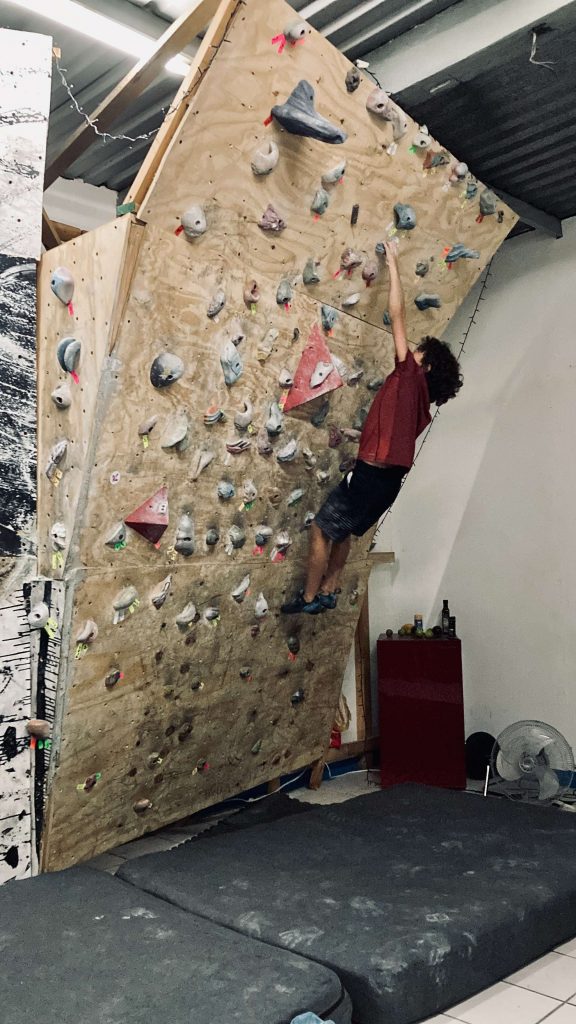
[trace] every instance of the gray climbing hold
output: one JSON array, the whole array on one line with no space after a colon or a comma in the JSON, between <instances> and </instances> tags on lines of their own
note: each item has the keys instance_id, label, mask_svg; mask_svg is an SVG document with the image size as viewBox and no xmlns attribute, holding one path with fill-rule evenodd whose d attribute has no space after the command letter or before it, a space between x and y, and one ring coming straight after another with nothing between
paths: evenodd
<instances>
[{"instance_id":1,"label":"gray climbing hold","mask_svg":"<svg viewBox=\"0 0 576 1024\"><path fill-rule=\"evenodd\" d=\"M225 383L229 386L234 385L239 379L243 371L243 362L237 350L232 341L228 340L223 344L220 353L220 361L224 375Z\"/></svg>"},{"instance_id":2,"label":"gray climbing hold","mask_svg":"<svg viewBox=\"0 0 576 1024\"><path fill-rule=\"evenodd\" d=\"M316 189L316 191L310 206L311 211L319 216L324 214L328 207L330 201L330 197L327 191L323 188Z\"/></svg>"},{"instance_id":3,"label":"gray climbing hold","mask_svg":"<svg viewBox=\"0 0 576 1024\"><path fill-rule=\"evenodd\" d=\"M430 266L429 260L424 260L416 262L415 274L422 278L429 272Z\"/></svg>"},{"instance_id":4,"label":"gray climbing hold","mask_svg":"<svg viewBox=\"0 0 576 1024\"><path fill-rule=\"evenodd\" d=\"M58 409L67 409L71 405L72 397L70 387L66 381L57 386L52 392L50 398Z\"/></svg>"},{"instance_id":5,"label":"gray climbing hold","mask_svg":"<svg viewBox=\"0 0 576 1024\"><path fill-rule=\"evenodd\" d=\"M296 706L302 703L305 698L305 694L303 689L299 687L291 696L290 701L292 706ZM320 1018L317 1019L320 1020Z\"/></svg>"},{"instance_id":6,"label":"gray climbing hold","mask_svg":"<svg viewBox=\"0 0 576 1024\"><path fill-rule=\"evenodd\" d=\"M315 513L309 509L305 514L302 526L301 531L308 529L314 520L315 518Z\"/></svg>"},{"instance_id":7,"label":"gray climbing hold","mask_svg":"<svg viewBox=\"0 0 576 1024\"><path fill-rule=\"evenodd\" d=\"M187 210L181 217L181 223L184 233L188 239L192 239L196 238L204 234L207 229L206 217L202 207L198 205L194 205Z\"/></svg>"},{"instance_id":8,"label":"gray climbing hold","mask_svg":"<svg viewBox=\"0 0 576 1024\"><path fill-rule=\"evenodd\" d=\"M227 501L235 496L235 487L230 481L222 480L218 483L217 490L217 495L222 500Z\"/></svg>"},{"instance_id":9,"label":"gray climbing hold","mask_svg":"<svg viewBox=\"0 0 576 1024\"><path fill-rule=\"evenodd\" d=\"M394 207L394 215L396 227L401 230L411 230L415 228L416 224L416 215L413 207L407 204L397 203Z\"/></svg>"},{"instance_id":10,"label":"gray climbing hold","mask_svg":"<svg viewBox=\"0 0 576 1024\"><path fill-rule=\"evenodd\" d=\"M63 370L70 373L74 372L79 361L81 352L81 341L73 337L64 337L58 344L56 354L58 362Z\"/></svg>"},{"instance_id":11,"label":"gray climbing hold","mask_svg":"<svg viewBox=\"0 0 576 1024\"><path fill-rule=\"evenodd\" d=\"M328 171L323 174L321 178L322 185L327 186L335 185L341 181L345 174L346 168L346 161L343 160Z\"/></svg>"},{"instance_id":12,"label":"gray climbing hold","mask_svg":"<svg viewBox=\"0 0 576 1024\"><path fill-rule=\"evenodd\" d=\"M477 250L474 250L467 247L462 243L458 243L452 247L445 257L445 263L452 264L461 259L479 259L481 253Z\"/></svg>"},{"instance_id":13,"label":"gray climbing hold","mask_svg":"<svg viewBox=\"0 0 576 1024\"><path fill-rule=\"evenodd\" d=\"M285 229L286 224L282 217L277 212L272 205L269 203L259 221L259 226L262 230L272 232L278 233Z\"/></svg>"},{"instance_id":14,"label":"gray climbing hold","mask_svg":"<svg viewBox=\"0 0 576 1024\"><path fill-rule=\"evenodd\" d=\"M238 317L234 317L229 324L227 328L227 336L236 348L245 340L246 336L245 330L242 322Z\"/></svg>"},{"instance_id":15,"label":"gray climbing hold","mask_svg":"<svg viewBox=\"0 0 576 1024\"><path fill-rule=\"evenodd\" d=\"M279 372L278 382L280 387L286 389L292 388L294 381L292 373L286 368L284 368Z\"/></svg>"},{"instance_id":16,"label":"gray climbing hold","mask_svg":"<svg viewBox=\"0 0 576 1024\"><path fill-rule=\"evenodd\" d=\"M349 374L349 370L347 366L342 359L334 354L331 354L331 359L334 367L342 379L343 381L347 381Z\"/></svg>"},{"instance_id":17,"label":"gray climbing hold","mask_svg":"<svg viewBox=\"0 0 576 1024\"><path fill-rule=\"evenodd\" d=\"M246 537L244 530L240 527L234 524L228 529L228 542L227 549L230 548L236 550L242 548L245 543Z\"/></svg>"},{"instance_id":18,"label":"gray climbing hold","mask_svg":"<svg viewBox=\"0 0 576 1024\"><path fill-rule=\"evenodd\" d=\"M341 303L344 308L351 308L355 306L359 302L361 297L359 293L356 292L344 298Z\"/></svg>"},{"instance_id":19,"label":"gray climbing hold","mask_svg":"<svg viewBox=\"0 0 576 1024\"><path fill-rule=\"evenodd\" d=\"M300 642L298 637L294 635L290 635L287 640L287 645L289 650L291 654L296 655L300 650Z\"/></svg>"},{"instance_id":20,"label":"gray climbing hold","mask_svg":"<svg viewBox=\"0 0 576 1024\"><path fill-rule=\"evenodd\" d=\"M485 188L481 193L479 199L480 214L484 216L495 214L498 200L497 197L493 191L487 188Z\"/></svg>"},{"instance_id":21,"label":"gray climbing hold","mask_svg":"<svg viewBox=\"0 0 576 1024\"><path fill-rule=\"evenodd\" d=\"M205 541L208 547L212 547L216 545L219 541L220 537L219 531L216 527L212 527L207 530L205 537Z\"/></svg>"},{"instance_id":22,"label":"gray climbing hold","mask_svg":"<svg viewBox=\"0 0 576 1024\"><path fill-rule=\"evenodd\" d=\"M319 409L311 416L311 424L316 427L320 427L324 422L328 414L330 407L328 400L325 400L321 405Z\"/></svg>"},{"instance_id":23,"label":"gray climbing hold","mask_svg":"<svg viewBox=\"0 0 576 1024\"><path fill-rule=\"evenodd\" d=\"M421 125L413 140L412 145L419 149L426 149L431 145L432 141L429 131L426 125Z\"/></svg>"},{"instance_id":24,"label":"gray climbing hold","mask_svg":"<svg viewBox=\"0 0 576 1024\"><path fill-rule=\"evenodd\" d=\"M345 78L345 83L348 94L356 91L360 85L361 79L360 71L355 67L350 67Z\"/></svg>"},{"instance_id":25,"label":"gray climbing hold","mask_svg":"<svg viewBox=\"0 0 576 1024\"><path fill-rule=\"evenodd\" d=\"M476 196L478 189L478 184L474 181L468 181L466 187L466 199L470 200Z\"/></svg>"},{"instance_id":26,"label":"gray climbing hold","mask_svg":"<svg viewBox=\"0 0 576 1024\"><path fill-rule=\"evenodd\" d=\"M303 281L305 285L309 285L319 283L321 279L317 269L319 262L315 261L313 257L310 257L305 265L303 273Z\"/></svg>"},{"instance_id":27,"label":"gray climbing hold","mask_svg":"<svg viewBox=\"0 0 576 1024\"><path fill-rule=\"evenodd\" d=\"M197 610L193 601L189 601L184 607L180 613L176 616L175 621L178 627L182 629L187 629L188 626L193 623L197 616Z\"/></svg>"},{"instance_id":28,"label":"gray climbing hold","mask_svg":"<svg viewBox=\"0 0 576 1024\"><path fill-rule=\"evenodd\" d=\"M111 669L104 679L104 684L107 689L113 689L116 684L123 678L123 674L120 669Z\"/></svg>"},{"instance_id":29,"label":"gray climbing hold","mask_svg":"<svg viewBox=\"0 0 576 1024\"><path fill-rule=\"evenodd\" d=\"M385 245L383 241L377 241L375 245L375 254L379 257L385 257Z\"/></svg>"},{"instance_id":30,"label":"gray climbing hold","mask_svg":"<svg viewBox=\"0 0 576 1024\"><path fill-rule=\"evenodd\" d=\"M28 625L29 625L31 629L41 629L46 625L50 617L50 611L48 605L44 602L37 602L31 609L27 616Z\"/></svg>"},{"instance_id":31,"label":"gray climbing hold","mask_svg":"<svg viewBox=\"0 0 576 1024\"><path fill-rule=\"evenodd\" d=\"M364 368L358 368L349 372L347 382L348 386L353 386L357 384L361 380L364 375Z\"/></svg>"},{"instance_id":32,"label":"gray climbing hold","mask_svg":"<svg viewBox=\"0 0 576 1024\"><path fill-rule=\"evenodd\" d=\"M331 331L338 319L338 314L337 310L330 306L323 304L321 307L321 318L322 326L325 331Z\"/></svg>"},{"instance_id":33,"label":"gray climbing hold","mask_svg":"<svg viewBox=\"0 0 576 1024\"><path fill-rule=\"evenodd\" d=\"M251 423L253 418L253 407L250 400L245 400L242 404L241 409L236 412L234 416L234 424L239 431L245 431Z\"/></svg>"},{"instance_id":34,"label":"gray climbing hold","mask_svg":"<svg viewBox=\"0 0 576 1024\"><path fill-rule=\"evenodd\" d=\"M255 534L255 544L259 547L264 547L272 536L273 532L272 528L266 524L261 524L256 527Z\"/></svg>"},{"instance_id":35,"label":"gray climbing hold","mask_svg":"<svg viewBox=\"0 0 576 1024\"><path fill-rule=\"evenodd\" d=\"M181 378L184 372L184 364L180 357L170 352L164 352L156 357L153 362L150 369L150 380L153 386L159 389L169 386Z\"/></svg>"},{"instance_id":36,"label":"gray climbing hold","mask_svg":"<svg viewBox=\"0 0 576 1024\"><path fill-rule=\"evenodd\" d=\"M203 617L205 621L210 622L214 621L218 621L220 617L220 612L218 607L214 606L208 606L203 613Z\"/></svg>"},{"instance_id":37,"label":"gray climbing hold","mask_svg":"<svg viewBox=\"0 0 576 1024\"><path fill-rule=\"evenodd\" d=\"M51 482L57 474L59 465L64 461L68 447L68 442L65 438L55 444L50 451L45 470L45 474Z\"/></svg>"},{"instance_id":38,"label":"gray climbing hold","mask_svg":"<svg viewBox=\"0 0 576 1024\"><path fill-rule=\"evenodd\" d=\"M291 284L289 280L283 278L280 282L277 288L276 295L276 303L279 305L284 306L292 301L293 293ZM278 332L276 332L276 337L278 336Z\"/></svg>"},{"instance_id":39,"label":"gray climbing hold","mask_svg":"<svg viewBox=\"0 0 576 1024\"><path fill-rule=\"evenodd\" d=\"M283 414L277 402L273 401L269 407L269 414L265 424L266 430L269 436L276 436L282 432L283 426Z\"/></svg>"},{"instance_id":40,"label":"gray climbing hold","mask_svg":"<svg viewBox=\"0 0 576 1024\"><path fill-rule=\"evenodd\" d=\"M240 438L226 443L226 450L231 454L236 455L241 454L251 448L251 441L246 438Z\"/></svg>"},{"instance_id":41,"label":"gray climbing hold","mask_svg":"<svg viewBox=\"0 0 576 1024\"><path fill-rule=\"evenodd\" d=\"M273 449L269 439L267 431L265 426L262 426L257 436L257 448L258 454L264 457L267 457L272 454Z\"/></svg>"},{"instance_id":42,"label":"gray climbing hold","mask_svg":"<svg viewBox=\"0 0 576 1024\"><path fill-rule=\"evenodd\" d=\"M385 310L383 314L383 318L382 318L384 326L391 326L392 322L390 314L388 310Z\"/></svg>"},{"instance_id":43,"label":"gray climbing hold","mask_svg":"<svg viewBox=\"0 0 576 1024\"><path fill-rule=\"evenodd\" d=\"M232 599L237 603L243 603L250 586L250 575L246 575L231 593Z\"/></svg>"},{"instance_id":44,"label":"gray climbing hold","mask_svg":"<svg viewBox=\"0 0 576 1024\"><path fill-rule=\"evenodd\" d=\"M215 293L207 309L207 314L208 318L213 319L218 316L218 315L225 306L226 300L225 292L221 289L218 289Z\"/></svg>"},{"instance_id":45,"label":"gray climbing hold","mask_svg":"<svg viewBox=\"0 0 576 1024\"><path fill-rule=\"evenodd\" d=\"M160 609L164 604L169 594L172 581L172 575L170 574L161 581L153 589L150 595L150 599L152 604L156 609Z\"/></svg>"},{"instance_id":46,"label":"gray climbing hold","mask_svg":"<svg viewBox=\"0 0 576 1024\"><path fill-rule=\"evenodd\" d=\"M50 531L50 538L51 536L53 550L57 551L61 551L65 549L66 543L67 532L65 524L59 521L54 523Z\"/></svg>"},{"instance_id":47,"label":"gray climbing hold","mask_svg":"<svg viewBox=\"0 0 576 1024\"><path fill-rule=\"evenodd\" d=\"M362 430L366 419L368 414L368 409L364 407L360 407L357 411L352 424L353 428L357 430Z\"/></svg>"},{"instance_id":48,"label":"gray climbing hold","mask_svg":"<svg viewBox=\"0 0 576 1024\"><path fill-rule=\"evenodd\" d=\"M298 447L296 439L292 439L287 442L281 448L277 450L276 455L277 461L280 463L286 463L294 460L298 452Z\"/></svg>"},{"instance_id":49,"label":"gray climbing hold","mask_svg":"<svg viewBox=\"0 0 576 1024\"><path fill-rule=\"evenodd\" d=\"M263 362L267 360L272 353L274 346L280 333L274 328L269 328L265 335L258 343L256 354L258 361Z\"/></svg>"},{"instance_id":50,"label":"gray climbing hold","mask_svg":"<svg viewBox=\"0 0 576 1024\"><path fill-rule=\"evenodd\" d=\"M310 387L315 388L320 386L334 370L334 366L332 362L319 361L316 365L310 377Z\"/></svg>"},{"instance_id":51,"label":"gray climbing hold","mask_svg":"<svg viewBox=\"0 0 576 1024\"><path fill-rule=\"evenodd\" d=\"M104 544L111 548L115 548L119 545L124 545L126 541L127 529L124 523L120 521L121 522L116 523L106 537Z\"/></svg>"},{"instance_id":52,"label":"gray climbing hold","mask_svg":"<svg viewBox=\"0 0 576 1024\"><path fill-rule=\"evenodd\" d=\"M182 451L188 447L188 437L189 423L187 414L185 409L180 409L169 417L160 441L160 445L164 450L168 450L172 448Z\"/></svg>"},{"instance_id":53,"label":"gray climbing hold","mask_svg":"<svg viewBox=\"0 0 576 1024\"><path fill-rule=\"evenodd\" d=\"M469 169L467 164L463 162L458 162L452 166L452 171L450 177L450 181L455 183L456 182L463 181L466 177L468 173Z\"/></svg>"},{"instance_id":54,"label":"gray climbing hold","mask_svg":"<svg viewBox=\"0 0 576 1024\"><path fill-rule=\"evenodd\" d=\"M143 798L136 801L133 805L133 809L135 813L140 814L144 813L148 810L152 809L153 805L152 801L147 798Z\"/></svg>"},{"instance_id":55,"label":"gray climbing hold","mask_svg":"<svg viewBox=\"0 0 576 1024\"><path fill-rule=\"evenodd\" d=\"M76 635L75 639L77 644L91 644L98 637L98 627L94 620L87 619Z\"/></svg>"},{"instance_id":56,"label":"gray climbing hold","mask_svg":"<svg viewBox=\"0 0 576 1024\"><path fill-rule=\"evenodd\" d=\"M140 423L137 431L139 436L146 436L151 433L158 420L158 415L152 415Z\"/></svg>"},{"instance_id":57,"label":"gray climbing hold","mask_svg":"<svg viewBox=\"0 0 576 1024\"><path fill-rule=\"evenodd\" d=\"M321 485L327 483L330 478L330 472L325 470L319 470L316 472L316 476L317 482Z\"/></svg>"},{"instance_id":58,"label":"gray climbing hold","mask_svg":"<svg viewBox=\"0 0 576 1024\"><path fill-rule=\"evenodd\" d=\"M113 602L114 617L113 618L113 624L123 621L129 608L138 600L138 594L136 588L131 585L122 589L117 595Z\"/></svg>"},{"instance_id":59,"label":"gray climbing hold","mask_svg":"<svg viewBox=\"0 0 576 1024\"><path fill-rule=\"evenodd\" d=\"M414 301L418 309L423 311L429 308L440 308L442 304L441 298L436 294L431 294L421 293L415 297Z\"/></svg>"},{"instance_id":60,"label":"gray climbing hold","mask_svg":"<svg viewBox=\"0 0 576 1024\"><path fill-rule=\"evenodd\" d=\"M376 377L378 378L374 378L367 383L367 388L371 391L378 391L384 382L384 378L380 377Z\"/></svg>"},{"instance_id":61,"label":"gray climbing hold","mask_svg":"<svg viewBox=\"0 0 576 1024\"><path fill-rule=\"evenodd\" d=\"M196 481L204 469L212 462L215 457L215 453L210 449L201 448L196 450L190 466L190 475L192 480Z\"/></svg>"},{"instance_id":62,"label":"gray climbing hold","mask_svg":"<svg viewBox=\"0 0 576 1024\"><path fill-rule=\"evenodd\" d=\"M256 176L264 176L269 174L277 165L279 158L279 149L275 142L269 141L254 152L251 163L251 169Z\"/></svg>"},{"instance_id":63,"label":"gray climbing hold","mask_svg":"<svg viewBox=\"0 0 576 1024\"><path fill-rule=\"evenodd\" d=\"M366 107L369 112L392 124L394 141L397 142L405 135L408 126L406 118L403 113L390 98L386 92L377 86L369 95L366 102Z\"/></svg>"},{"instance_id":64,"label":"gray climbing hold","mask_svg":"<svg viewBox=\"0 0 576 1024\"><path fill-rule=\"evenodd\" d=\"M304 447L302 450L303 458L304 456L305 466L307 471L311 470L315 466L317 459L312 450L308 447Z\"/></svg>"},{"instance_id":65,"label":"gray climbing hold","mask_svg":"<svg viewBox=\"0 0 576 1024\"><path fill-rule=\"evenodd\" d=\"M70 271L64 267L58 267L52 272L50 280L50 287L55 296L65 305L69 305L73 297L74 291L74 280Z\"/></svg>"},{"instance_id":66,"label":"gray climbing hold","mask_svg":"<svg viewBox=\"0 0 576 1024\"><path fill-rule=\"evenodd\" d=\"M175 551L186 556L192 555L194 551L194 529L192 517L187 511L181 515L178 523L174 548Z\"/></svg>"},{"instance_id":67,"label":"gray climbing hold","mask_svg":"<svg viewBox=\"0 0 576 1024\"><path fill-rule=\"evenodd\" d=\"M259 753L262 747L262 740L258 739L253 745L251 748L251 752L254 756L255 755Z\"/></svg>"},{"instance_id":68,"label":"gray climbing hold","mask_svg":"<svg viewBox=\"0 0 576 1024\"><path fill-rule=\"evenodd\" d=\"M330 144L341 144L346 140L347 136L343 130L318 114L314 107L314 90L311 84L305 80L301 80L284 103L273 107L271 113L275 120L287 131L292 134L312 138Z\"/></svg>"},{"instance_id":69,"label":"gray climbing hold","mask_svg":"<svg viewBox=\"0 0 576 1024\"><path fill-rule=\"evenodd\" d=\"M292 543L292 540L289 534L286 530L283 530L278 533L274 539L274 552L285 554ZM271 554L272 561L275 555Z\"/></svg>"},{"instance_id":70,"label":"gray climbing hold","mask_svg":"<svg viewBox=\"0 0 576 1024\"><path fill-rule=\"evenodd\" d=\"M242 493L245 504L249 504L256 500L258 495L258 491L254 482L252 479L246 479L243 483Z\"/></svg>"},{"instance_id":71,"label":"gray climbing hold","mask_svg":"<svg viewBox=\"0 0 576 1024\"><path fill-rule=\"evenodd\" d=\"M304 494L304 490L301 488L296 488L291 491L287 498L287 505L290 507L296 505L302 498Z\"/></svg>"}]
</instances>

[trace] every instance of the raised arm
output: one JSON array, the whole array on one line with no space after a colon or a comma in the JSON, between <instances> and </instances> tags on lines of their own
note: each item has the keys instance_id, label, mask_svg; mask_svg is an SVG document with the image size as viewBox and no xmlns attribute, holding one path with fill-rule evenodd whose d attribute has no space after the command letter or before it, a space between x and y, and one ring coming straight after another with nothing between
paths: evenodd
<instances>
[{"instance_id":1,"label":"raised arm","mask_svg":"<svg viewBox=\"0 0 576 1024\"><path fill-rule=\"evenodd\" d=\"M393 337L398 362L404 362L407 356L408 348L406 333L404 297L398 268L397 251L397 244L388 241L384 242L390 278L389 303L388 309L391 321Z\"/></svg>"}]
</instances>

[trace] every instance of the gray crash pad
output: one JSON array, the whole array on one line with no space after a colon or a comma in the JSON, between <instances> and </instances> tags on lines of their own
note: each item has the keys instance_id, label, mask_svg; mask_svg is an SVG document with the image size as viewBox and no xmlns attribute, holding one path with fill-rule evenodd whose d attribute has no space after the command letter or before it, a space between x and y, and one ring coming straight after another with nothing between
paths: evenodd
<instances>
[{"instance_id":1,"label":"gray crash pad","mask_svg":"<svg viewBox=\"0 0 576 1024\"><path fill-rule=\"evenodd\" d=\"M350 1024L350 1003L335 973L306 959L260 943L189 914L102 873L84 867L7 884L0 889L0 1020L16 1024L41 1021L45 1024L153 1024L160 1021L172 1024L230 1024L287 1024L298 1014L310 1010L325 1018L332 1017L336 1024Z\"/></svg>"},{"instance_id":2,"label":"gray crash pad","mask_svg":"<svg viewBox=\"0 0 576 1024\"><path fill-rule=\"evenodd\" d=\"M172 851L133 860L121 868L122 878L191 912L267 942L301 954L336 971L353 1000L353 1018L365 1024L409 1024L441 1012L514 971L576 933L576 826L572 817L553 808L519 806L505 800L419 786L405 785L228 835L196 839Z\"/></svg>"}]
</instances>

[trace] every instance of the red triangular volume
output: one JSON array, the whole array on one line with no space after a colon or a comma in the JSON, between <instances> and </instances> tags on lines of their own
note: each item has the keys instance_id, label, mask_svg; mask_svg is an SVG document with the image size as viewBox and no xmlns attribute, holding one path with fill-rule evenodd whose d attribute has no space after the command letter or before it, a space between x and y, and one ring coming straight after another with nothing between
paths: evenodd
<instances>
[{"instance_id":1,"label":"red triangular volume","mask_svg":"<svg viewBox=\"0 0 576 1024\"><path fill-rule=\"evenodd\" d=\"M168 507L168 490L165 485L124 519L125 524L149 541L154 544L158 542L167 528L169 522Z\"/></svg>"},{"instance_id":2,"label":"red triangular volume","mask_svg":"<svg viewBox=\"0 0 576 1024\"><path fill-rule=\"evenodd\" d=\"M294 383L288 394L282 410L287 412L312 400L342 386L344 382L335 367L330 372L323 382L313 389L310 384L311 377L318 363L332 363L332 358L324 337L320 330L319 326L315 324L312 330L307 344L302 354L294 376Z\"/></svg>"}]
</instances>

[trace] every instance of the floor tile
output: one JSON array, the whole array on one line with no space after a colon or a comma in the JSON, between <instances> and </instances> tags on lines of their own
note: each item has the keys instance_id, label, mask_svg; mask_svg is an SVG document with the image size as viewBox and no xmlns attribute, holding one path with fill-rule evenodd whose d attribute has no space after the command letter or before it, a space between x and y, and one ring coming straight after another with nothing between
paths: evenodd
<instances>
[{"instance_id":1,"label":"floor tile","mask_svg":"<svg viewBox=\"0 0 576 1024\"><path fill-rule=\"evenodd\" d=\"M568 957L556 952L552 952L505 979L508 983L561 1000L567 1000L576 994L576 957Z\"/></svg>"},{"instance_id":2,"label":"floor tile","mask_svg":"<svg viewBox=\"0 0 576 1024\"><path fill-rule=\"evenodd\" d=\"M576 1006L569 1004L564 1004L556 1010L548 1017L546 1019L545 1024L567 1024L576 1024Z\"/></svg>"},{"instance_id":3,"label":"floor tile","mask_svg":"<svg viewBox=\"0 0 576 1024\"><path fill-rule=\"evenodd\" d=\"M543 995L501 982L472 998L450 1009L446 1015L468 1024L537 1024L549 1013L560 1005L559 1001Z\"/></svg>"},{"instance_id":4,"label":"floor tile","mask_svg":"<svg viewBox=\"0 0 576 1024\"><path fill-rule=\"evenodd\" d=\"M458 1022L455 1022L453 1018L440 1014L421 1023L424 1024L458 1024Z\"/></svg>"},{"instance_id":5,"label":"floor tile","mask_svg":"<svg viewBox=\"0 0 576 1024\"><path fill-rule=\"evenodd\" d=\"M574 938L556 948L556 952L571 956L576 957L576 938Z\"/></svg>"}]
</instances>

